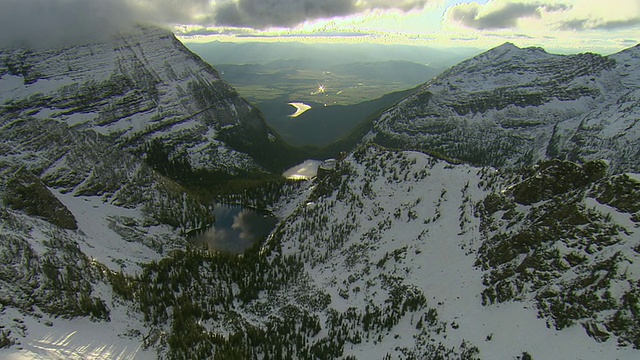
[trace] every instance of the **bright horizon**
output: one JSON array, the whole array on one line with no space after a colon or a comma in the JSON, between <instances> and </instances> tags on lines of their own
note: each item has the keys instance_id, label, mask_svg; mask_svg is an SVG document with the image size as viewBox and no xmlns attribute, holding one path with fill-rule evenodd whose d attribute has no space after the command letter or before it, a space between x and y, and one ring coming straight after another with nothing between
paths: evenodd
<instances>
[{"instance_id":1,"label":"bright horizon","mask_svg":"<svg viewBox=\"0 0 640 360\"><path fill-rule=\"evenodd\" d=\"M140 23L159 25L172 30L184 42L207 42L216 40L230 42L254 42L359 43L400 44L442 48L463 47L486 49L509 41L520 47L539 46L552 52L571 53L591 51L606 54L613 53L640 43L640 1L635 0L460 0L170 0L5 0L0 3L0 48L15 47L49 47L83 43L106 37Z\"/></svg>"},{"instance_id":2,"label":"bright horizon","mask_svg":"<svg viewBox=\"0 0 640 360\"><path fill-rule=\"evenodd\" d=\"M297 25L286 27L273 26L263 29L249 27L186 25L176 25L173 30L181 41L189 43L202 43L214 41L231 42L267 42L338 43L354 44L361 43L396 44L445 48L468 48L488 49L509 41L519 47L540 46L551 52L566 53L591 52L610 54L640 43L640 3L636 0L619 0L608 2L589 0L552 0L546 1L504 0L460 1L446 0L442 1L423 1L424 6L405 11L400 9L370 9L350 15L307 20ZM418 1L397 1L404 4Z\"/></svg>"}]
</instances>

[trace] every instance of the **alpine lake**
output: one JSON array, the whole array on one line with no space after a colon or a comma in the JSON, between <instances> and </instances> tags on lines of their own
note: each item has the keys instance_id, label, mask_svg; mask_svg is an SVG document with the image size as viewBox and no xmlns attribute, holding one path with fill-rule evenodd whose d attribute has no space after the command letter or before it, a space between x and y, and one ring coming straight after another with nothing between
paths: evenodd
<instances>
[{"instance_id":1,"label":"alpine lake","mask_svg":"<svg viewBox=\"0 0 640 360\"><path fill-rule=\"evenodd\" d=\"M267 211L259 210L238 205L214 204L213 211L215 220L213 225L203 230L192 232L188 237L190 243L197 247L234 254L241 254L258 242L264 240L276 226L278 219ZM309 159L285 171L282 175L287 179L304 180L310 180L316 176L319 168L324 161Z\"/></svg>"},{"instance_id":2,"label":"alpine lake","mask_svg":"<svg viewBox=\"0 0 640 360\"><path fill-rule=\"evenodd\" d=\"M192 233L189 237L189 242L197 247L205 248L211 250L235 254L241 254L251 247L257 242L264 240L271 232L274 228L277 222L277 218L267 212L236 205L216 204L213 209L215 220L214 224L206 229Z\"/></svg>"}]
</instances>

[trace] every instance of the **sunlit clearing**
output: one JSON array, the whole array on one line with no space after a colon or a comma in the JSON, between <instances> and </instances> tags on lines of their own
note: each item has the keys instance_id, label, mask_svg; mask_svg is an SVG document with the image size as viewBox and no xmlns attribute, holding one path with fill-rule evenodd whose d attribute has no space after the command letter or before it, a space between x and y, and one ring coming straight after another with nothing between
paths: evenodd
<instances>
[{"instance_id":1,"label":"sunlit clearing","mask_svg":"<svg viewBox=\"0 0 640 360\"><path fill-rule=\"evenodd\" d=\"M312 178L317 175L318 168L322 161L316 160L306 160L306 161L295 166L287 170L283 173L283 177L294 180L307 180Z\"/></svg>"},{"instance_id":2,"label":"sunlit clearing","mask_svg":"<svg viewBox=\"0 0 640 360\"><path fill-rule=\"evenodd\" d=\"M308 177L303 175L299 175L295 174L297 175L292 175L287 178L287 179L292 180L307 180L310 178Z\"/></svg>"}]
</instances>

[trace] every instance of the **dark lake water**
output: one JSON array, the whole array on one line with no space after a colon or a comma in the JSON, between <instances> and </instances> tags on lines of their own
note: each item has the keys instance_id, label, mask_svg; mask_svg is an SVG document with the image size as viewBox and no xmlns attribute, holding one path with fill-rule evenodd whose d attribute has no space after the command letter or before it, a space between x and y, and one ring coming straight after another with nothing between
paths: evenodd
<instances>
[{"instance_id":1,"label":"dark lake water","mask_svg":"<svg viewBox=\"0 0 640 360\"><path fill-rule=\"evenodd\" d=\"M276 218L266 212L262 212L236 205L223 205L219 204L214 207L215 222L213 226L201 232L190 236L190 242L195 245L200 246L206 245L209 249L238 254L243 252L249 248L256 242L264 239L274 228L277 222Z\"/></svg>"}]
</instances>

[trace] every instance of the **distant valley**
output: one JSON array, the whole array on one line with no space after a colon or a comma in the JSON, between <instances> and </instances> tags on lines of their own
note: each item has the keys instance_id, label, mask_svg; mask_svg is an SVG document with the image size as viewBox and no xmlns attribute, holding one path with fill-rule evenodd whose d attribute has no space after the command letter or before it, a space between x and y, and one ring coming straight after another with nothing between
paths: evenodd
<instances>
[{"instance_id":1,"label":"distant valley","mask_svg":"<svg viewBox=\"0 0 640 360\"><path fill-rule=\"evenodd\" d=\"M217 69L221 72L222 78L232 84L242 96L253 102L262 112L268 125L281 135L287 143L297 146L326 146L347 135L368 116L372 115L408 95L415 86L437 75L439 70L420 64L401 61L393 61L370 63L354 63L329 66L316 69L302 61L278 61L263 65L218 65ZM294 119L295 109L290 106L290 102L302 102L311 108Z\"/></svg>"},{"instance_id":2,"label":"distant valley","mask_svg":"<svg viewBox=\"0 0 640 360\"><path fill-rule=\"evenodd\" d=\"M295 146L326 146L347 135L366 119L406 96L417 86L431 79L449 66L462 59L465 54L474 53L469 50L444 52L436 50L394 45L358 45L354 46L334 45L276 44L269 46L259 43L233 44L215 42L206 44L188 44L189 47L218 70L222 78L230 83L245 98L254 104L263 112L267 124L282 136L283 140ZM311 110L294 119L290 117L295 111L288 103L299 102L311 106Z\"/></svg>"},{"instance_id":3,"label":"distant valley","mask_svg":"<svg viewBox=\"0 0 640 360\"><path fill-rule=\"evenodd\" d=\"M409 89L385 95L377 99L365 101L355 104L326 106L322 103L308 101L310 108L295 118L290 117L296 111L287 101L285 97L263 102L257 105L263 113L268 125L272 128L288 143L295 146L309 146L324 147L348 135L367 120L379 112L412 93L415 89Z\"/></svg>"},{"instance_id":4,"label":"distant valley","mask_svg":"<svg viewBox=\"0 0 640 360\"><path fill-rule=\"evenodd\" d=\"M241 65L231 64L218 64L214 66L220 71L222 78L232 85L247 99L258 105L273 100L285 98L289 101L314 102L327 106L338 105L350 105L378 98L390 93L414 87L431 79L444 69L406 61L358 62L334 65L324 65L301 59L299 60L279 60L264 65L256 64Z\"/></svg>"}]
</instances>

